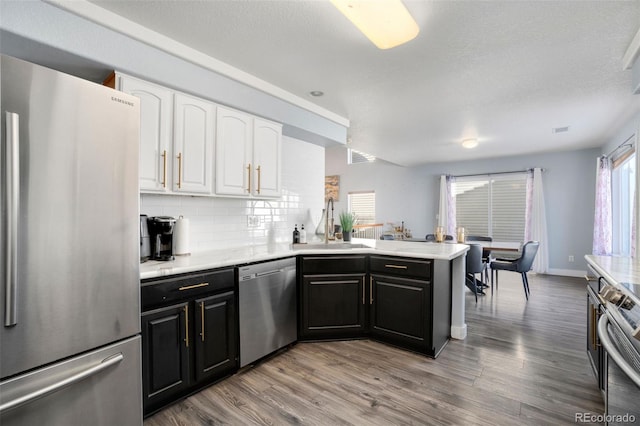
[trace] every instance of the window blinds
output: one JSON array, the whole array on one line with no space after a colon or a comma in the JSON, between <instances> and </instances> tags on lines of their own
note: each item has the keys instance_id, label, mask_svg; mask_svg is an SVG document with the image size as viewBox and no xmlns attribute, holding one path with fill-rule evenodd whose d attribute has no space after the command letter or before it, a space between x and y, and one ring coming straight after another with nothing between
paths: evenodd
<instances>
[{"instance_id":1,"label":"window blinds","mask_svg":"<svg viewBox=\"0 0 640 426\"><path fill-rule=\"evenodd\" d=\"M355 213L358 224L366 224L375 223L375 192L372 191L368 192L353 192L348 194L349 212Z\"/></svg>"},{"instance_id":2,"label":"window blinds","mask_svg":"<svg viewBox=\"0 0 640 426\"><path fill-rule=\"evenodd\" d=\"M456 225L465 227L467 235L490 236L495 240L521 242L524 237L526 201L526 172L495 177L485 175L457 178L454 185L454 193L456 197Z\"/></svg>"}]
</instances>

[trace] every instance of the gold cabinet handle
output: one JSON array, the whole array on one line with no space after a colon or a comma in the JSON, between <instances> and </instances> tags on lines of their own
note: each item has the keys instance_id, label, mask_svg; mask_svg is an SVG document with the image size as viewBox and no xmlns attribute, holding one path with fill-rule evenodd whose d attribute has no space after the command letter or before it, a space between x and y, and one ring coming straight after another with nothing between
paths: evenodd
<instances>
[{"instance_id":1,"label":"gold cabinet handle","mask_svg":"<svg viewBox=\"0 0 640 426\"><path fill-rule=\"evenodd\" d=\"M162 154L163 162L163 174L162 187L165 188L166 188L167 176L167 152L165 149Z\"/></svg>"},{"instance_id":2,"label":"gold cabinet handle","mask_svg":"<svg viewBox=\"0 0 640 426\"><path fill-rule=\"evenodd\" d=\"M208 286L209 284L208 282L205 282L201 283L193 285L180 287L179 288L178 290L181 291L188 290L196 288Z\"/></svg>"},{"instance_id":3,"label":"gold cabinet handle","mask_svg":"<svg viewBox=\"0 0 640 426\"><path fill-rule=\"evenodd\" d=\"M370 277L370 301L369 301L372 306L373 303L373 277Z\"/></svg>"},{"instance_id":4,"label":"gold cabinet handle","mask_svg":"<svg viewBox=\"0 0 640 426\"><path fill-rule=\"evenodd\" d=\"M177 187L180 188L181 188L181 184L182 166L182 155L180 152L177 157L178 159L178 178Z\"/></svg>"},{"instance_id":5,"label":"gold cabinet handle","mask_svg":"<svg viewBox=\"0 0 640 426\"><path fill-rule=\"evenodd\" d=\"M183 308L185 316L185 340L184 338L186 348L189 348L189 336L188 309L188 305L184 305L186 306Z\"/></svg>"},{"instance_id":6,"label":"gold cabinet handle","mask_svg":"<svg viewBox=\"0 0 640 426\"><path fill-rule=\"evenodd\" d=\"M257 180L258 178L257 187L257 191L256 189L257 194L260 194L261 188L261 166L258 166L256 170L257 170Z\"/></svg>"},{"instance_id":7,"label":"gold cabinet handle","mask_svg":"<svg viewBox=\"0 0 640 426\"><path fill-rule=\"evenodd\" d=\"M201 313L201 334L200 332L201 337L201 341L204 342L205 340L205 315L204 302L202 302L200 303Z\"/></svg>"},{"instance_id":8,"label":"gold cabinet handle","mask_svg":"<svg viewBox=\"0 0 640 426\"><path fill-rule=\"evenodd\" d=\"M408 269L408 267L404 265L397 265L389 264L385 264L385 267L389 268L400 269L404 269L404 270Z\"/></svg>"},{"instance_id":9,"label":"gold cabinet handle","mask_svg":"<svg viewBox=\"0 0 640 426\"><path fill-rule=\"evenodd\" d=\"M596 307L592 305L591 307L592 309L592 316L591 320L592 324L591 329L591 334L592 348L597 348L601 346L601 345L598 341L597 334L598 316L598 312Z\"/></svg>"},{"instance_id":10,"label":"gold cabinet handle","mask_svg":"<svg viewBox=\"0 0 640 426\"><path fill-rule=\"evenodd\" d=\"M251 165L250 163L247 167L248 173L248 190L247 188L248 193L251 193Z\"/></svg>"}]
</instances>

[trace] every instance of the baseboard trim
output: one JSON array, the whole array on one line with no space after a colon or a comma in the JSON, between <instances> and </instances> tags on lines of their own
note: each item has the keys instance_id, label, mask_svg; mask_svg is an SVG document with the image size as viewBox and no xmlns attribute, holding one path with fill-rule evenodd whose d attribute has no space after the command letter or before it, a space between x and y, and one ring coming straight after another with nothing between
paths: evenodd
<instances>
[{"instance_id":1,"label":"baseboard trim","mask_svg":"<svg viewBox=\"0 0 640 426\"><path fill-rule=\"evenodd\" d=\"M547 273L549 275L565 276L572 277L584 277L587 273L586 271L582 270L559 269L555 268L550 268Z\"/></svg>"},{"instance_id":2,"label":"baseboard trim","mask_svg":"<svg viewBox=\"0 0 640 426\"><path fill-rule=\"evenodd\" d=\"M451 326L451 338L459 340L464 340L467 336L467 325L465 324L462 326Z\"/></svg>"}]
</instances>

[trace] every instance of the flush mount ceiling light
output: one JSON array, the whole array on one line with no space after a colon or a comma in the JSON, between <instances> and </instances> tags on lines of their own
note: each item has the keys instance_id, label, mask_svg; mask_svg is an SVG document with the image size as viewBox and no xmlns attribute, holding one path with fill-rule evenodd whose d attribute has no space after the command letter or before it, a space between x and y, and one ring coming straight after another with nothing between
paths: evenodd
<instances>
[{"instance_id":1,"label":"flush mount ceiling light","mask_svg":"<svg viewBox=\"0 0 640 426\"><path fill-rule=\"evenodd\" d=\"M342 13L372 42L380 49L389 49L407 42L415 38L419 32L419 27L404 5L401 0L331 0L332 4Z\"/></svg>"},{"instance_id":2,"label":"flush mount ceiling light","mask_svg":"<svg viewBox=\"0 0 640 426\"><path fill-rule=\"evenodd\" d=\"M324 95L325 94L321 91L314 90L314 91L309 92L310 95L316 97L320 97Z\"/></svg>"},{"instance_id":3,"label":"flush mount ceiling light","mask_svg":"<svg viewBox=\"0 0 640 426\"><path fill-rule=\"evenodd\" d=\"M471 149L477 147L478 143L478 140L474 138L468 138L470 139L465 139L462 141L462 145L464 148Z\"/></svg>"}]
</instances>

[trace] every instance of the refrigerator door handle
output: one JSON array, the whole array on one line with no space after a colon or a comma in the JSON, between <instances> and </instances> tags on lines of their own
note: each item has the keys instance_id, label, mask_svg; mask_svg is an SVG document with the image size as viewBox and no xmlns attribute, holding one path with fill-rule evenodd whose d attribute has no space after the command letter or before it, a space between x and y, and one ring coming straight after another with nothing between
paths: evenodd
<instances>
[{"instance_id":1,"label":"refrigerator door handle","mask_svg":"<svg viewBox=\"0 0 640 426\"><path fill-rule=\"evenodd\" d=\"M6 139L7 143L5 161L5 179L6 209L4 229L6 230L5 263L5 314L4 323L5 327L15 326L17 322L17 271L18 261L17 257L18 249L19 191L19 115L11 112L6 112Z\"/></svg>"},{"instance_id":2,"label":"refrigerator door handle","mask_svg":"<svg viewBox=\"0 0 640 426\"><path fill-rule=\"evenodd\" d=\"M67 378L35 391L9 401L0 405L0 414L32 402L55 392L63 388L71 385L93 376L106 369L124 360L124 356L121 352L106 358L99 363Z\"/></svg>"}]
</instances>

